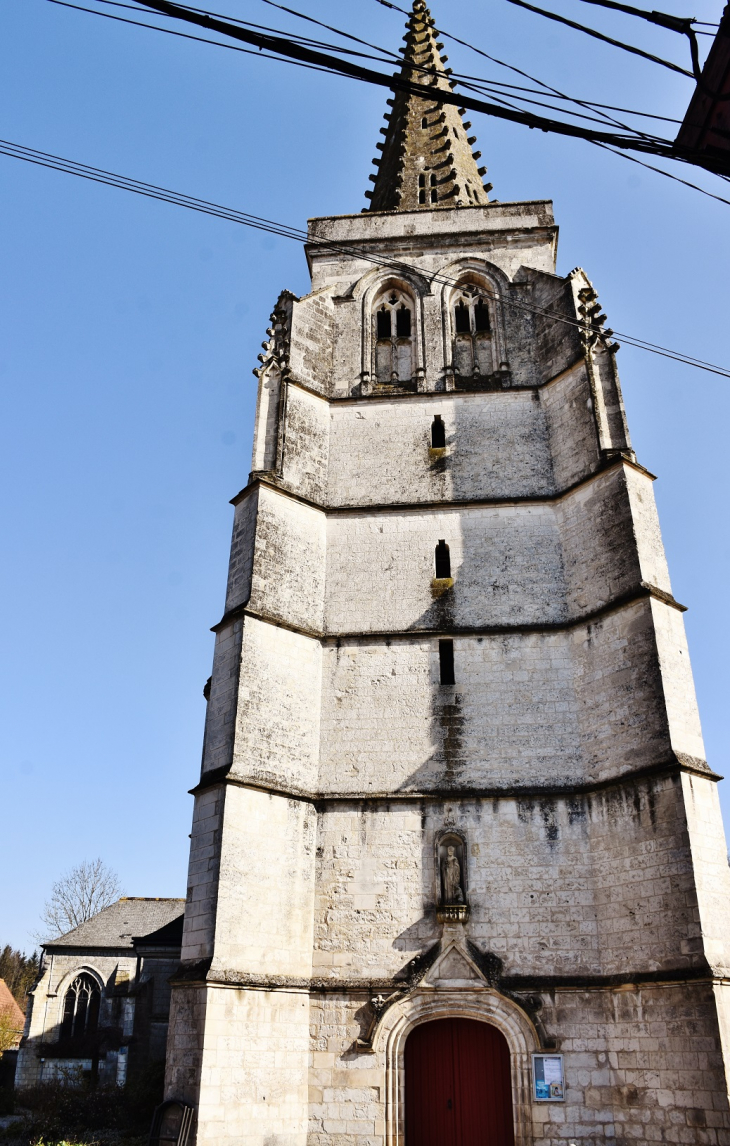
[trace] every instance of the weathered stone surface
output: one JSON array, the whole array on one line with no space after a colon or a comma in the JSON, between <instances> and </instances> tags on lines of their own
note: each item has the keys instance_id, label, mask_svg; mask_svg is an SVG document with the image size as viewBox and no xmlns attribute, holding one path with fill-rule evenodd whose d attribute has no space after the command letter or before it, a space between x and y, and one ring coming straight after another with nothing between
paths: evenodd
<instances>
[{"instance_id":1,"label":"weathered stone surface","mask_svg":"<svg viewBox=\"0 0 730 1146\"><path fill-rule=\"evenodd\" d=\"M627 430L611 337L597 318L596 292L580 268L563 279L555 274L556 230L548 202L445 207L407 204L403 208L310 221L312 292L301 300L282 294L261 368L253 473L237 501L226 616L219 627L193 836L180 1003L170 1040L169 1088L199 1103L198 1144L393 1146L404 1139L399 1093L403 1043L413 1023L444 1014L481 1018L505 1032L513 1058L515 1130L518 1146L619 1141L730 1143L725 1067L730 1039L724 977L730 957L727 914L730 879L714 778L705 759L680 609L672 597L649 475L636 461ZM439 922L438 842L449 829L464 843L467 920ZM530 1055L543 1047L565 1055L567 1101L543 1104L531 1101ZM443 641L453 641L454 684L441 684ZM450 576L434 566L438 542L449 545ZM430 980L420 965L452 942ZM382 371L382 362L410 362L409 377ZM431 442L435 418L442 419L444 445ZM407 334L391 329L401 309ZM463 373L468 351L478 373Z\"/></svg>"}]
</instances>

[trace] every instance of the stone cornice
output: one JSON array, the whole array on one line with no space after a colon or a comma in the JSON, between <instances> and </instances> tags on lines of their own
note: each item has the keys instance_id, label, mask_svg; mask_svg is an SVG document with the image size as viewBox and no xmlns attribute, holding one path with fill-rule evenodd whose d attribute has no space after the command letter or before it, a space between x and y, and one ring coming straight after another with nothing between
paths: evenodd
<instances>
[{"instance_id":1,"label":"stone cornice","mask_svg":"<svg viewBox=\"0 0 730 1146\"><path fill-rule=\"evenodd\" d=\"M294 785L272 784L256 778L241 778L230 775L230 767L226 765L203 774L199 782L190 792L193 796L216 786L228 785L246 788L276 796L315 804L322 811L328 805L405 802L442 802L455 799L466 800L572 798L596 793L666 776L670 777L685 773L715 782L724 778L711 770L706 761L681 753L674 754L646 766L601 779L589 779L581 781L564 779L542 784L507 784L484 787L455 786L425 790L370 791L342 793L313 792Z\"/></svg>"},{"instance_id":2,"label":"stone cornice","mask_svg":"<svg viewBox=\"0 0 730 1146\"><path fill-rule=\"evenodd\" d=\"M371 513L415 512L433 510L442 511L452 509L524 506L557 503L622 464L653 480L657 478L647 469L623 453L618 453L604 461L592 471L560 490L544 494L531 494L489 498L455 499L432 501L398 502L346 505L332 505L309 498L258 472L251 479L229 502L236 507L261 486L327 515L361 515Z\"/></svg>"},{"instance_id":3,"label":"stone cornice","mask_svg":"<svg viewBox=\"0 0 730 1146\"><path fill-rule=\"evenodd\" d=\"M400 991L407 985L401 978L342 979L281 975L268 976L243 972L212 970L208 959L195 964L181 967L170 980L172 987L217 987L252 990L361 995L369 999L373 993ZM715 973L708 963L697 966L609 974L507 975L501 978L496 989L502 993L525 992L612 990L644 986L666 987L701 982L708 984L729 982L724 975ZM440 988L423 988L436 991Z\"/></svg>"},{"instance_id":4,"label":"stone cornice","mask_svg":"<svg viewBox=\"0 0 730 1146\"><path fill-rule=\"evenodd\" d=\"M392 630L366 630L330 632L298 625L281 618L252 609L245 603L228 611L210 631L218 633L236 621L246 617L289 631L308 638L330 644L345 641L379 642L398 640L418 640L442 637L477 637L530 633L550 633L570 630L590 623L613 612L647 599L654 599L681 612L687 611L687 607L679 603L668 593L646 582L641 582L639 586L583 614L562 620L475 626L452 625L447 628L416 628Z\"/></svg>"}]
</instances>

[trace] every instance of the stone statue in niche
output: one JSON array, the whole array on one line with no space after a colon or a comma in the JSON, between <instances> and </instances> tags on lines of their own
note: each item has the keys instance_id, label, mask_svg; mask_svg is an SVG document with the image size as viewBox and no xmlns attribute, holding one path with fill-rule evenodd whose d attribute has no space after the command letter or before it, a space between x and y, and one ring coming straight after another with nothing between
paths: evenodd
<instances>
[{"instance_id":1,"label":"stone statue in niche","mask_svg":"<svg viewBox=\"0 0 730 1146\"><path fill-rule=\"evenodd\" d=\"M455 846L448 844L445 857L441 862L441 868L443 899L443 904L464 904L464 896L461 884L461 866L457 857Z\"/></svg>"},{"instance_id":2,"label":"stone statue in niche","mask_svg":"<svg viewBox=\"0 0 730 1146\"><path fill-rule=\"evenodd\" d=\"M447 832L441 837L437 846L437 868L439 880L439 913L455 918L466 918L468 914L467 901L466 860L465 856L466 848L465 842L459 834Z\"/></svg>"}]
</instances>

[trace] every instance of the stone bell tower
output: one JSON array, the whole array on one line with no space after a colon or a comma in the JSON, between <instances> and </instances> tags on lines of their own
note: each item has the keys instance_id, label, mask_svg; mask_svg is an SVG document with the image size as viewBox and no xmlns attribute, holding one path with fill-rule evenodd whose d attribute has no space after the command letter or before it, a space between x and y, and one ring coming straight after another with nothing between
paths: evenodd
<instances>
[{"instance_id":1,"label":"stone bell tower","mask_svg":"<svg viewBox=\"0 0 730 1146\"><path fill-rule=\"evenodd\" d=\"M403 74L431 87L429 98L394 94L366 212L311 220L307 249L313 288L303 299L284 291L276 305L261 361L252 473L237 497L225 612L218 625L200 782L196 787L182 963L173 985L167 1092L195 1106L197 1146L519 1146L621 1142L730 1143L727 1085L730 879L714 774L705 761L682 617L670 587L649 475L631 449L616 368L616 347L586 273L555 274L557 233L549 201L490 202L468 127L454 105L433 22L423 0L415 0L404 48Z\"/></svg>"}]
</instances>

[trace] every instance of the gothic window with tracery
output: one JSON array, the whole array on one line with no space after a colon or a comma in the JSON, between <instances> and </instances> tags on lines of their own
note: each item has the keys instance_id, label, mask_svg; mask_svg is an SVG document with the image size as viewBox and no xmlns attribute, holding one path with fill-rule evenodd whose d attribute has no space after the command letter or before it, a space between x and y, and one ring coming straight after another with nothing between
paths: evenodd
<instances>
[{"instance_id":1,"label":"gothic window with tracery","mask_svg":"<svg viewBox=\"0 0 730 1146\"><path fill-rule=\"evenodd\" d=\"M69 987L64 998L61 1034L62 1039L79 1038L97 1031L100 1005L100 989L95 980L89 974L83 973L76 977Z\"/></svg>"},{"instance_id":2,"label":"gothic window with tracery","mask_svg":"<svg viewBox=\"0 0 730 1146\"><path fill-rule=\"evenodd\" d=\"M375 373L378 384L395 384L409 381L412 377L414 364L413 343L413 301L402 292L397 290L389 290L377 303L375 309Z\"/></svg>"},{"instance_id":3,"label":"gothic window with tracery","mask_svg":"<svg viewBox=\"0 0 730 1146\"><path fill-rule=\"evenodd\" d=\"M488 376L495 370L492 343L492 328L489 305L486 295L476 286L468 284L460 289L453 306L454 356L454 367L456 374L464 376L475 375Z\"/></svg>"}]
</instances>

